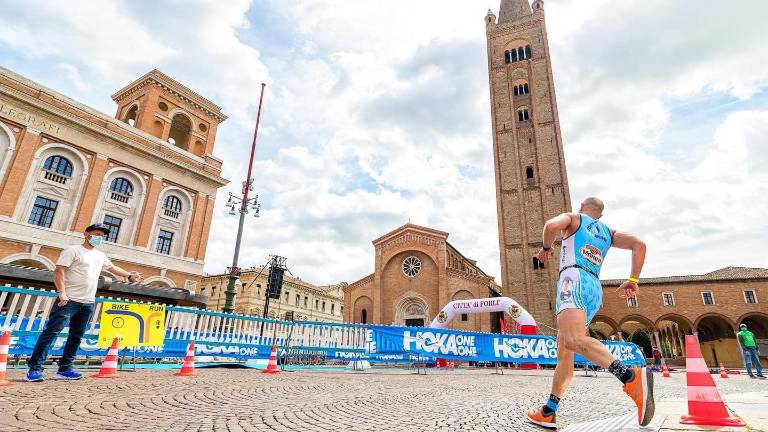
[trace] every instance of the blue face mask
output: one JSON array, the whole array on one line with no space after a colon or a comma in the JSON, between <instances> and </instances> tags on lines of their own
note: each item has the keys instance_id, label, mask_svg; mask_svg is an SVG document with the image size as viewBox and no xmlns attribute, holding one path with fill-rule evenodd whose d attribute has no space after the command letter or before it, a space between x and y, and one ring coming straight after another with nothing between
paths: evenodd
<instances>
[{"instance_id":1,"label":"blue face mask","mask_svg":"<svg viewBox=\"0 0 768 432\"><path fill-rule=\"evenodd\" d=\"M104 237L102 236L92 236L91 238L90 236L89 242L92 246L96 247L102 244Z\"/></svg>"}]
</instances>

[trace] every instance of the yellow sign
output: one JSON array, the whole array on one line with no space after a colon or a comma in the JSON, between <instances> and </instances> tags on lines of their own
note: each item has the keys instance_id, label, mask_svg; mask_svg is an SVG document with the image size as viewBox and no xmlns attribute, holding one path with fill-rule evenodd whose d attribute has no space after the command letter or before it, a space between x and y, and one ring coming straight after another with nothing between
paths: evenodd
<instances>
[{"instance_id":1,"label":"yellow sign","mask_svg":"<svg viewBox=\"0 0 768 432\"><path fill-rule=\"evenodd\" d=\"M165 305L154 305L105 302L102 305L98 343L98 347L109 347L115 337L119 337L119 347L125 347L162 346L164 342L165 328Z\"/></svg>"}]
</instances>

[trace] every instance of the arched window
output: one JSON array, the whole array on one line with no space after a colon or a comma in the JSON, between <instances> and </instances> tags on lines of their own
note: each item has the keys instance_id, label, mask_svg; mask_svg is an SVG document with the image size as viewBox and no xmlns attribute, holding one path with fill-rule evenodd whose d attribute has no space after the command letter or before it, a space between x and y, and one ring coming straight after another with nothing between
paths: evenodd
<instances>
[{"instance_id":1,"label":"arched window","mask_svg":"<svg viewBox=\"0 0 768 432\"><path fill-rule=\"evenodd\" d=\"M126 115L125 120L124 118L125 123L130 124L128 125L134 126L137 118L138 109L138 105L133 105L129 110Z\"/></svg>"},{"instance_id":2,"label":"arched window","mask_svg":"<svg viewBox=\"0 0 768 432\"><path fill-rule=\"evenodd\" d=\"M182 210L182 205L181 200L177 197L173 195L168 195L164 202L164 215L178 220L180 214Z\"/></svg>"},{"instance_id":3,"label":"arched window","mask_svg":"<svg viewBox=\"0 0 768 432\"><path fill-rule=\"evenodd\" d=\"M190 134L192 127L190 119L186 116L181 114L175 114L172 120L170 132L168 141L176 146L184 149L188 149Z\"/></svg>"},{"instance_id":4,"label":"arched window","mask_svg":"<svg viewBox=\"0 0 768 432\"><path fill-rule=\"evenodd\" d=\"M515 96L519 96L524 95L529 93L529 87L527 83L524 84L516 85L513 90Z\"/></svg>"},{"instance_id":5,"label":"arched window","mask_svg":"<svg viewBox=\"0 0 768 432\"><path fill-rule=\"evenodd\" d=\"M73 170L73 166L70 161L62 156L55 155L47 158L44 163L43 168L45 172L44 178L61 184L66 184L67 180L72 177Z\"/></svg>"},{"instance_id":6,"label":"arched window","mask_svg":"<svg viewBox=\"0 0 768 432\"><path fill-rule=\"evenodd\" d=\"M524 122L529 121L530 117L528 109L520 109L518 112L518 121L520 122Z\"/></svg>"},{"instance_id":7,"label":"arched window","mask_svg":"<svg viewBox=\"0 0 768 432\"><path fill-rule=\"evenodd\" d=\"M361 323L363 324L367 324L367 310L365 309L363 309L361 313Z\"/></svg>"},{"instance_id":8,"label":"arched window","mask_svg":"<svg viewBox=\"0 0 768 432\"><path fill-rule=\"evenodd\" d=\"M534 177L534 171L532 167L530 166L529 165L526 169L526 178L529 179L533 179Z\"/></svg>"},{"instance_id":9,"label":"arched window","mask_svg":"<svg viewBox=\"0 0 768 432\"><path fill-rule=\"evenodd\" d=\"M133 194L133 184L128 180L122 177L118 177L113 180L110 185L109 192L110 190L110 198L116 201L120 202L127 203L130 198Z\"/></svg>"},{"instance_id":10,"label":"arched window","mask_svg":"<svg viewBox=\"0 0 768 432\"><path fill-rule=\"evenodd\" d=\"M511 50L505 51L505 62L507 64L532 58L532 50L530 44L525 46L521 46Z\"/></svg>"}]
</instances>

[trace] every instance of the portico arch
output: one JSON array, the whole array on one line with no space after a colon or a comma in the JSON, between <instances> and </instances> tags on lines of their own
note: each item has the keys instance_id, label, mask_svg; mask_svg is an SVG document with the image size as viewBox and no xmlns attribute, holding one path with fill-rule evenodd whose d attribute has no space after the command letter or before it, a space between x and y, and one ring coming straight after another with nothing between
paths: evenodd
<instances>
[{"instance_id":1,"label":"portico arch","mask_svg":"<svg viewBox=\"0 0 768 432\"><path fill-rule=\"evenodd\" d=\"M685 335L689 335L693 333L694 326L692 321L685 316L673 313L668 313L659 317L655 322L656 331L655 336L662 354L666 358L673 358L685 356Z\"/></svg>"},{"instance_id":2,"label":"portico arch","mask_svg":"<svg viewBox=\"0 0 768 432\"><path fill-rule=\"evenodd\" d=\"M703 357L709 366L715 367L722 363L727 367L740 367L742 363L740 351L735 337L736 325L732 320L724 315L717 313L708 313L702 315L695 320L695 331L697 332Z\"/></svg>"},{"instance_id":3,"label":"portico arch","mask_svg":"<svg viewBox=\"0 0 768 432\"><path fill-rule=\"evenodd\" d=\"M610 317L603 315L596 315L593 319L589 326L590 331L595 333L599 339L610 339L611 336L619 334L619 327L618 323Z\"/></svg>"},{"instance_id":4,"label":"portico arch","mask_svg":"<svg viewBox=\"0 0 768 432\"><path fill-rule=\"evenodd\" d=\"M55 270L55 263L44 256L40 255L34 255L30 253L20 253L16 254L10 255L2 259L2 263L22 266L42 269L45 270Z\"/></svg>"}]
</instances>

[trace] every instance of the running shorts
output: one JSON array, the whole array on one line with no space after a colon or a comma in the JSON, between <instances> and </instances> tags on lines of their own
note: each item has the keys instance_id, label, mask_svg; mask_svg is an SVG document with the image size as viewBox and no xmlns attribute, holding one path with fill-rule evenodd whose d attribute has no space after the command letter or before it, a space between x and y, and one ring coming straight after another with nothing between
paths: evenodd
<instances>
[{"instance_id":1,"label":"running shorts","mask_svg":"<svg viewBox=\"0 0 768 432\"><path fill-rule=\"evenodd\" d=\"M597 313L602 304L602 288L598 279L589 273L575 267L566 269L561 273L557 287L557 303L556 313L559 314L562 310L571 308L584 310L586 314L586 325L588 326Z\"/></svg>"}]
</instances>

